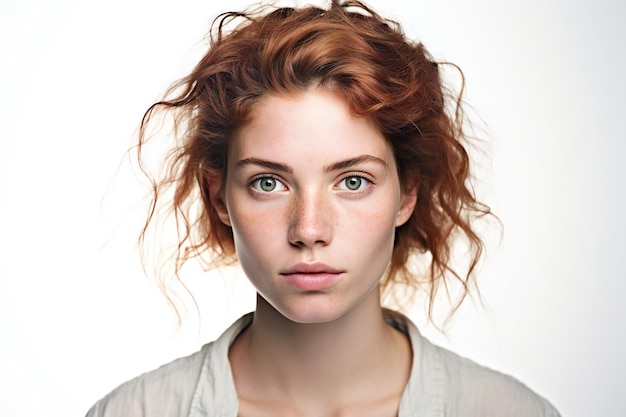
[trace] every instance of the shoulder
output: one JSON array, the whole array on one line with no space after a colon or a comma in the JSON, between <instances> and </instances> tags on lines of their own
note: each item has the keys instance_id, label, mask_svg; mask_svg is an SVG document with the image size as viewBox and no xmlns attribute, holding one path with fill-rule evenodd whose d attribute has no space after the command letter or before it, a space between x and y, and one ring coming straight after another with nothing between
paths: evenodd
<instances>
[{"instance_id":1,"label":"shoulder","mask_svg":"<svg viewBox=\"0 0 626 417\"><path fill-rule=\"evenodd\" d=\"M415 325L407 318L396 314L391 320L393 325L408 335L411 341L414 357L406 398L406 410L411 412L418 410L426 415L465 417L559 417L558 413L548 401L511 376L495 371L432 343L422 336Z\"/></svg>"},{"instance_id":2,"label":"shoulder","mask_svg":"<svg viewBox=\"0 0 626 417\"><path fill-rule=\"evenodd\" d=\"M524 384L511 376L499 372L480 365L445 349L432 345L437 350L441 360L445 390L444 403L451 416L468 416L529 417L533 416L558 417L558 413L548 401L533 391Z\"/></svg>"},{"instance_id":3,"label":"shoulder","mask_svg":"<svg viewBox=\"0 0 626 417\"><path fill-rule=\"evenodd\" d=\"M177 359L154 370L143 374L122 384L95 404L87 413L87 417L115 417L119 416L138 417L187 416L191 401L202 367L205 358L210 352L214 343L209 343L199 351L191 355Z\"/></svg>"},{"instance_id":4,"label":"shoulder","mask_svg":"<svg viewBox=\"0 0 626 417\"><path fill-rule=\"evenodd\" d=\"M231 343L243 329L247 327L252 320L252 314L247 314L235 322L216 340L206 345L199 351L191 355L176 360L124 383L94 405L87 413L87 417L170 417L194 415L206 415L206 410L221 410L222 414L230 415L236 407L237 398L228 360L228 351Z\"/></svg>"}]
</instances>

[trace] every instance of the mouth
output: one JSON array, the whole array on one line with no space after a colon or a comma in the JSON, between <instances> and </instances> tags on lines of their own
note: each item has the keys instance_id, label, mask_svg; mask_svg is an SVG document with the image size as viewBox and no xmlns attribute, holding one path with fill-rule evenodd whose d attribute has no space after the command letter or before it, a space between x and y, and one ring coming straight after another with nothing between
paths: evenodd
<instances>
[{"instance_id":1,"label":"mouth","mask_svg":"<svg viewBox=\"0 0 626 417\"><path fill-rule=\"evenodd\" d=\"M302 274L338 274L344 272L329 266L324 263L320 262L309 263L301 262L285 270L280 272L281 275Z\"/></svg>"},{"instance_id":2,"label":"mouth","mask_svg":"<svg viewBox=\"0 0 626 417\"><path fill-rule=\"evenodd\" d=\"M279 273L284 277L289 284L299 289L306 291L319 291L330 288L337 282L344 271L333 268L321 262L313 263L299 263Z\"/></svg>"}]
</instances>

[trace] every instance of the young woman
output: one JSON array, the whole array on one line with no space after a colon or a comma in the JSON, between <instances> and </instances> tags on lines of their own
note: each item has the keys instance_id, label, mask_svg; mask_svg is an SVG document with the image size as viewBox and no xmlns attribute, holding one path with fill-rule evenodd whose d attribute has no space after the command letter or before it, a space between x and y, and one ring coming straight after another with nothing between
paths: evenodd
<instances>
[{"instance_id":1,"label":"young woman","mask_svg":"<svg viewBox=\"0 0 626 417\"><path fill-rule=\"evenodd\" d=\"M255 13L228 13L219 18L211 47L190 75L178 82L165 99L149 108L141 126L140 151L147 138L147 127L157 111L166 110L175 114L180 139L169 161L168 176L155 184L155 206L167 188L174 186L173 211L182 231L176 262L177 269L190 258L203 255L220 262L238 261L258 293L256 310L233 324L219 339L193 354L125 383L95 405L87 416L273 416L525 416L558 416L549 403L512 378L487 369L427 342L408 318L381 307L381 292L398 284L427 285L432 304L438 284L448 279L458 280L467 288L483 246L470 221L490 211L476 200L469 185L469 158L463 145L462 116L457 99L447 96L440 80L439 64L432 60L422 45L406 40L397 24L385 20L361 3L332 1L328 8L271 8ZM464 237L471 250L467 272L454 271L449 263L454 237ZM428 259L429 267L421 276L409 269L410 258ZM240 18L243 22L229 32L224 28Z\"/></svg>"}]
</instances>

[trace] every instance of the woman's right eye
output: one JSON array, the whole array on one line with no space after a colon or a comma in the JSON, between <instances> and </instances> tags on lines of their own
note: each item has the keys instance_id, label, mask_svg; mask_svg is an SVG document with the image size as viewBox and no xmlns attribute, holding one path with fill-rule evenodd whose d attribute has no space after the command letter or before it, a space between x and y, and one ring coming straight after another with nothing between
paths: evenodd
<instances>
[{"instance_id":1,"label":"woman's right eye","mask_svg":"<svg viewBox=\"0 0 626 417\"><path fill-rule=\"evenodd\" d=\"M257 191L265 193L268 193L287 190L284 184L277 179L273 177L265 176L267 177L261 177L254 179L251 183L251 187Z\"/></svg>"}]
</instances>

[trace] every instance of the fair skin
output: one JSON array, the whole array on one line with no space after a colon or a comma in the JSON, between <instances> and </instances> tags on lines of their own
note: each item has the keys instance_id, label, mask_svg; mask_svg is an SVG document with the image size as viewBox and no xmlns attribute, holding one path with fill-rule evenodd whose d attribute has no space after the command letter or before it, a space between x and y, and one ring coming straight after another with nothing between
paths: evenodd
<instances>
[{"instance_id":1,"label":"fair skin","mask_svg":"<svg viewBox=\"0 0 626 417\"><path fill-rule=\"evenodd\" d=\"M319 88L288 96L268 95L255 104L251 121L239 131L230 144L226 179L220 191L219 180L209 182L212 202L222 222L232 227L236 250L241 265L258 292L257 307L253 322L233 343L229 357L240 403L239 416L396 416L401 395L408 380L412 356L410 345L406 337L385 323L380 305L379 284L392 255L395 228L405 223L412 214L416 200L416 190L403 191L398 176L393 151L378 129L367 119L353 116L344 101L332 92Z\"/></svg>"}]
</instances>

